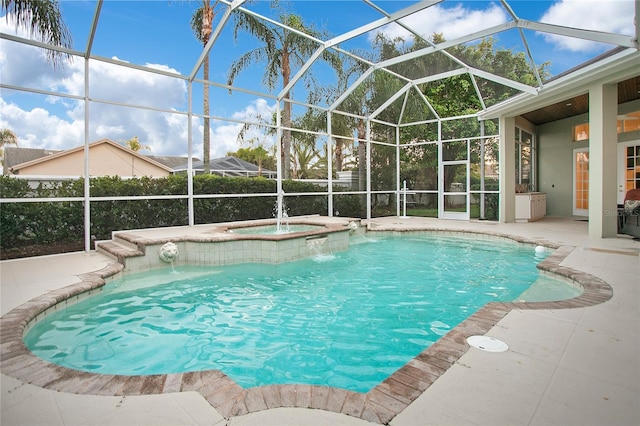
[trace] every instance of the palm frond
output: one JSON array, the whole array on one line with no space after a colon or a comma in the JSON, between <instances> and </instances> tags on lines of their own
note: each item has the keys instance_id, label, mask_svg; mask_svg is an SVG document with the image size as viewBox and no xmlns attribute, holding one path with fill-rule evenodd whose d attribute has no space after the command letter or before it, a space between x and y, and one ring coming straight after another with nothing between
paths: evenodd
<instances>
[{"instance_id":1,"label":"palm frond","mask_svg":"<svg viewBox=\"0 0 640 426\"><path fill-rule=\"evenodd\" d=\"M41 0L37 1L19 0L2 0L2 11L6 13L7 20L11 15L15 20L17 27L21 27L29 31L30 35L35 37L43 42L57 47L72 48L73 46L71 33L63 21L58 2L54 0ZM47 49L47 58L54 67L63 65L62 57L67 60L73 60L70 54Z\"/></svg>"},{"instance_id":2,"label":"palm frond","mask_svg":"<svg viewBox=\"0 0 640 426\"><path fill-rule=\"evenodd\" d=\"M239 13L235 15L235 23L233 31L233 37L237 42L240 31L245 31L252 35L264 43L268 48L273 49L275 46L274 31L272 27L261 20L256 18L255 16L243 13Z\"/></svg>"},{"instance_id":3,"label":"palm frond","mask_svg":"<svg viewBox=\"0 0 640 426\"><path fill-rule=\"evenodd\" d=\"M227 81L227 85L233 85L233 83L239 74L250 66L254 62L259 62L264 60L267 56L267 52L265 46L259 47L250 51L246 52L233 62L228 72Z\"/></svg>"}]
</instances>

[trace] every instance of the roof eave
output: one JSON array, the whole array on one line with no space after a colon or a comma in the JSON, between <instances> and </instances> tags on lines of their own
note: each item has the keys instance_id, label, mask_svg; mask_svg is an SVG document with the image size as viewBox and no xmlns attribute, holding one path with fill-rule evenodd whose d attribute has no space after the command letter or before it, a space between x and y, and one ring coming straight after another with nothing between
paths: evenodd
<instances>
[{"instance_id":1,"label":"roof eave","mask_svg":"<svg viewBox=\"0 0 640 426\"><path fill-rule=\"evenodd\" d=\"M537 95L522 93L500 103L494 105L479 113L478 118L482 120L496 119L503 116L517 116L560 101L569 97L588 92L590 86L594 84L605 84L616 83L638 75L640 67L640 52L634 48L630 48L621 51L598 62L584 67L555 80L549 82L539 90Z\"/></svg>"}]
</instances>

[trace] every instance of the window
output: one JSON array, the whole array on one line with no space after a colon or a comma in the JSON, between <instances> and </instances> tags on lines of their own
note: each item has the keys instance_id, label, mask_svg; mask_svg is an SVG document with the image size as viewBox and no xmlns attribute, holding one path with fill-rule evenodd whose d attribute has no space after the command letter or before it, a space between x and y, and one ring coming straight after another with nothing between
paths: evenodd
<instances>
[{"instance_id":1,"label":"window","mask_svg":"<svg viewBox=\"0 0 640 426\"><path fill-rule=\"evenodd\" d=\"M535 144L534 135L520 128L516 127L516 136L515 134L516 148L515 152L516 158L516 185L522 188L526 188L530 191L536 191L535 178Z\"/></svg>"},{"instance_id":2,"label":"window","mask_svg":"<svg viewBox=\"0 0 640 426\"><path fill-rule=\"evenodd\" d=\"M628 133L626 132L636 131L640 130L640 111L634 111L636 112L629 113L622 116L622 120L618 121L619 125L622 121L622 133Z\"/></svg>"},{"instance_id":3,"label":"window","mask_svg":"<svg viewBox=\"0 0 640 426\"><path fill-rule=\"evenodd\" d=\"M640 145L632 145L626 147L625 156L625 177L624 188L625 192L631 189L640 188Z\"/></svg>"},{"instance_id":4,"label":"window","mask_svg":"<svg viewBox=\"0 0 640 426\"><path fill-rule=\"evenodd\" d=\"M589 153L588 148L580 148L578 149L574 149L573 168L574 179L573 184L573 214L577 216L588 216L589 198Z\"/></svg>"},{"instance_id":5,"label":"window","mask_svg":"<svg viewBox=\"0 0 640 426\"><path fill-rule=\"evenodd\" d=\"M617 134L626 133L640 130L640 111L635 111L630 113L624 114L618 117L617 124ZM572 140L575 142L581 141L589 139L589 123L578 125L573 127L572 136Z\"/></svg>"},{"instance_id":6,"label":"window","mask_svg":"<svg viewBox=\"0 0 640 426\"><path fill-rule=\"evenodd\" d=\"M581 124L583 125L574 126L573 131L573 141L580 141L587 140L589 137L589 124Z\"/></svg>"}]
</instances>

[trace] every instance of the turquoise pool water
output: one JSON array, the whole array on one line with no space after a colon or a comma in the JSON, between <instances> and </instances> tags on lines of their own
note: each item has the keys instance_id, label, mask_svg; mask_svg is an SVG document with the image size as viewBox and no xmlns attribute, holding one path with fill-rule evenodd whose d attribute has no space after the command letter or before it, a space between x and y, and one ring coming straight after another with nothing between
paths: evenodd
<instances>
[{"instance_id":1,"label":"turquoise pool water","mask_svg":"<svg viewBox=\"0 0 640 426\"><path fill-rule=\"evenodd\" d=\"M223 371L244 387L289 383L319 384L366 392L489 301L513 301L541 278L535 266L539 259L532 248L506 242L425 236L406 236L359 240L348 251L277 265L249 264L210 268L188 267L151 271L126 277L107 285L102 293L49 315L30 329L24 341L37 356L68 368L108 374L142 375L216 369ZM559 281L549 283L559 293L573 298L571 287Z\"/></svg>"}]
</instances>

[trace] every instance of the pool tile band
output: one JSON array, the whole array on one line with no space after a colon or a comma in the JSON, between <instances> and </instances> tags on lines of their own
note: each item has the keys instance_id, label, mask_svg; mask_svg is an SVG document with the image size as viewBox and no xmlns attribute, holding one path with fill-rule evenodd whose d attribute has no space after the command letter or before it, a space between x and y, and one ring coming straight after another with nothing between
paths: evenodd
<instances>
[{"instance_id":1,"label":"pool tile band","mask_svg":"<svg viewBox=\"0 0 640 426\"><path fill-rule=\"evenodd\" d=\"M31 324L52 310L88 296L105 285L105 279L123 271L124 262L112 263L98 271L80 276L81 282L46 293L23 304L0 318L0 372L23 382L61 392L110 396L154 394L193 391L199 392L221 415L227 418L278 407L293 407L319 409L348 415L379 424L386 424L409 405L433 383L470 348L466 340L471 335L484 335L513 309L565 309L592 306L608 301L613 295L612 288L604 281L592 275L560 265L562 261L573 251L573 246L559 246L546 241L534 240L506 235L471 232L478 235L510 239L518 242L555 248L554 252L537 265L539 269L567 278L583 288L583 294L572 299L552 302L494 302L487 304L368 392L360 393L338 388L298 384L262 386L245 389L219 370L142 376L106 375L73 370L44 361L30 352L24 344L23 337ZM468 231L422 229L403 232L469 235ZM159 244L157 240L135 241L140 250L133 250L142 255L146 244ZM131 255L131 250L126 253L118 246L117 259Z\"/></svg>"}]
</instances>

